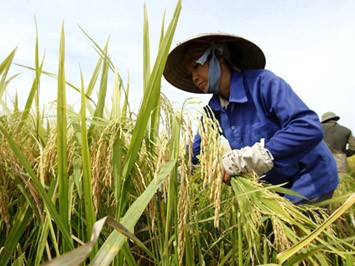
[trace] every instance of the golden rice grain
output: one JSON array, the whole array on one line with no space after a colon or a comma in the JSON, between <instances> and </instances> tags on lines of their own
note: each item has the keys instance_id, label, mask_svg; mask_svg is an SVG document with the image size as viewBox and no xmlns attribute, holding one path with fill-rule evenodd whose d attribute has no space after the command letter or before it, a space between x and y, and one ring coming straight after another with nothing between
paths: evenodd
<instances>
[{"instance_id":1,"label":"golden rice grain","mask_svg":"<svg viewBox=\"0 0 355 266\"><path fill-rule=\"evenodd\" d=\"M199 126L199 133L201 137L200 166L201 164L201 176L203 180L203 185L204 187L208 186L210 191L210 199L213 201L215 209L214 222L214 226L218 228L219 224L220 202L222 182L222 168L221 163L222 151L222 147L220 135L221 130L217 120L213 117L208 116L205 111L203 116L202 121Z\"/></svg>"}]
</instances>

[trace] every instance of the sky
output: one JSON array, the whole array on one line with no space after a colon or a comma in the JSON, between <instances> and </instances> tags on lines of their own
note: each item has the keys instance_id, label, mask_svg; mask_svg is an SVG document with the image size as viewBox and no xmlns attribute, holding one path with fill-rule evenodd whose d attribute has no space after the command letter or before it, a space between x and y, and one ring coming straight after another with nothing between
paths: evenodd
<instances>
[{"instance_id":1,"label":"sky","mask_svg":"<svg viewBox=\"0 0 355 266\"><path fill-rule=\"evenodd\" d=\"M182 8L173 41L172 48L178 43L201 33L220 32L234 34L252 41L262 49L266 57L266 68L286 80L307 105L320 116L326 111L334 111L340 118L339 123L355 131L355 79L353 73L355 69L355 1L351 0L223 0L206 0L202 1L190 0L182 0ZM84 79L88 83L98 59L97 55L87 38L80 29L81 26L102 48L108 40L108 51L124 82L130 81L130 103L139 105L143 95L143 31L144 5L146 5L149 25L151 62L155 62L163 18L165 19L165 27L169 24L178 0L125 0L1 0L0 5L0 63L8 56L13 49L17 48L14 63L29 66L34 66L36 29L35 18L37 22L40 57L45 57L44 70L57 74L60 33L64 27L66 46L66 80L80 86L80 69L83 73ZM19 74L9 85L3 99L9 100L17 92L21 101L27 99L27 94L33 79L33 73L15 65L11 69L11 74ZM173 103L182 104L186 98L197 97L206 103L211 95L191 94L178 90L162 79L162 91ZM41 100L47 105L56 99L56 83L52 79L44 77L41 82ZM74 99L79 95L73 91L68 91L68 99Z\"/></svg>"}]
</instances>

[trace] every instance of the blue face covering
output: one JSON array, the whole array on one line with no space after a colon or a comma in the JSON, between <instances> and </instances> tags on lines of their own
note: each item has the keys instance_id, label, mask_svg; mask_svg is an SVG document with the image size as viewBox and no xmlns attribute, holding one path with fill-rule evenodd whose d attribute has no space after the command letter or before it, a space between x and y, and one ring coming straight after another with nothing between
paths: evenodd
<instances>
[{"instance_id":1,"label":"blue face covering","mask_svg":"<svg viewBox=\"0 0 355 266\"><path fill-rule=\"evenodd\" d=\"M218 94L219 92L219 85L221 74L221 72L220 65L216 56L216 54L221 55L223 54L224 46L219 44L212 43L210 47L204 53L196 62L202 65L207 61L209 55L212 54L212 56L209 63L209 71L208 82L209 86L208 89L208 93Z\"/></svg>"}]
</instances>

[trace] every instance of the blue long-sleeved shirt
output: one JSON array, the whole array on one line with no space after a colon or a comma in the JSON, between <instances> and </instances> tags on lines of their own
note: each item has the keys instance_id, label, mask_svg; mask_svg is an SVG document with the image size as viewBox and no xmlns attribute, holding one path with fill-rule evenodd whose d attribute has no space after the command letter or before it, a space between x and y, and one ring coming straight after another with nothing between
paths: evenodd
<instances>
[{"instance_id":1,"label":"blue long-sleeved shirt","mask_svg":"<svg viewBox=\"0 0 355 266\"><path fill-rule=\"evenodd\" d=\"M231 77L229 102L226 109L222 108L218 96L214 95L208 103L219 122L223 132L232 149L238 149L258 143L261 138L265 138L265 147L270 151L274 158L274 166L262 179L272 184L280 184L288 181L288 187L310 199L318 197L335 189L339 182L336 164L334 158L323 140L323 131L317 115L314 111L310 110L285 81L268 70L247 70L242 72L233 72ZM197 162L196 156L200 153L200 135L196 134L193 146L194 156L192 161ZM301 198L289 195L284 195L294 203L300 202Z\"/></svg>"}]
</instances>

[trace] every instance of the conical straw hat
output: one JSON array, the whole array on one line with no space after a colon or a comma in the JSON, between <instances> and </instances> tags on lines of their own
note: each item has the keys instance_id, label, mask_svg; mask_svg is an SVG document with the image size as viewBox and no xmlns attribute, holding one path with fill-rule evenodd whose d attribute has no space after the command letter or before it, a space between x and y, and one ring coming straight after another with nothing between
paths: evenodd
<instances>
[{"instance_id":1,"label":"conical straw hat","mask_svg":"<svg viewBox=\"0 0 355 266\"><path fill-rule=\"evenodd\" d=\"M186 50L191 44L206 43L227 43L230 51L230 59L235 66L242 71L249 69L262 69L265 67L266 61L264 54L258 46L248 40L241 37L229 34L217 33L210 33L206 34L202 34L180 43L169 53L163 75L168 82L179 89L189 92L198 93L204 93L196 87L192 81L190 75L183 64L184 57Z\"/></svg>"}]
</instances>

